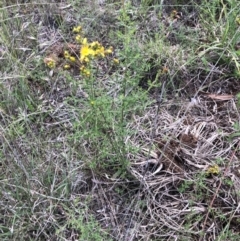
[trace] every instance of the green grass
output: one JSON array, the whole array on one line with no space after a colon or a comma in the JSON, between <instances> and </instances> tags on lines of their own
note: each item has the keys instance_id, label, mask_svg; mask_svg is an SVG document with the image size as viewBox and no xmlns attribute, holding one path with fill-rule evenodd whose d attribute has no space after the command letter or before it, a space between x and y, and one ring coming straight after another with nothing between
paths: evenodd
<instances>
[{"instance_id":1,"label":"green grass","mask_svg":"<svg viewBox=\"0 0 240 241\"><path fill-rule=\"evenodd\" d=\"M240 5L237 0L215 1L129 1L106 1L99 5L99 1L64 1L64 3L0 1L0 176L0 240L87 240L91 241L110 240L171 240L200 240L215 235L215 240L238 240L240 236L239 230L238 183L239 149L238 145L239 103L240 84L239 79L240 68L239 53L240 33L239 29ZM113 46L113 54L101 59L94 60L90 66L91 77L83 76L76 66L67 71L60 64L54 69L49 69L43 60L66 43L76 44L72 28L79 24L83 27L84 35L90 42L98 41L107 48ZM225 101L208 98L207 94L238 96ZM219 175L206 175L207 169L214 164L220 165ZM198 104L190 107L188 98L198 99ZM190 142L185 140L183 134L194 138ZM118 65L113 65L112 58L120 59ZM184 172L173 169L178 164ZM61 53L58 58L63 62Z\"/></svg>"}]
</instances>

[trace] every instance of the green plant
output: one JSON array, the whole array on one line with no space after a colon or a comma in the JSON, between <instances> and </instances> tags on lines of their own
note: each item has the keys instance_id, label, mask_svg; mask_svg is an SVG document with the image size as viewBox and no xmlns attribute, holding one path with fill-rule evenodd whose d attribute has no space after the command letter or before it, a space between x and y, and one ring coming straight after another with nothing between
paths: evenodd
<instances>
[{"instance_id":1,"label":"green plant","mask_svg":"<svg viewBox=\"0 0 240 241\"><path fill-rule=\"evenodd\" d=\"M93 216L83 217L85 216L84 213L80 213L78 217L70 216L68 222L70 228L76 230L77 234L78 232L79 239L77 240L84 241L98 241L111 240L108 236L100 227L98 223L94 218Z\"/></svg>"},{"instance_id":2,"label":"green plant","mask_svg":"<svg viewBox=\"0 0 240 241\"><path fill-rule=\"evenodd\" d=\"M131 146L126 143L126 137L132 134L127 128L127 122L131 119L133 114L139 112L147 103L147 92L140 90L138 85L140 76L146 65L140 65L139 61L142 55L141 50L137 47L137 43L132 40L134 33L131 28L127 29L124 35L118 33L119 37L124 45L124 52L119 56L123 64L130 67L120 74L116 71L113 75L108 77L112 86L105 86L103 80L98 81L102 74L99 63L93 59L100 55L105 56L103 47L96 41L87 45L87 39L79 40L84 42L83 43L79 58L81 63L87 64L87 68L88 74L84 73L82 77L83 81L83 89L87 92L88 98L84 103L85 107L78 112L78 117L75 121L74 128L74 133L69 139L74 142L84 141L90 142L92 155L90 159L86 161L87 166L97 172L106 171L115 177L120 176L122 177L126 175L128 169L129 163L127 159L127 154L131 150ZM106 52L113 51L110 47ZM64 54L69 58L69 52ZM115 94L111 89L116 89ZM118 63L118 61L115 57L114 61ZM99 50L99 54L94 53Z\"/></svg>"},{"instance_id":3,"label":"green plant","mask_svg":"<svg viewBox=\"0 0 240 241\"><path fill-rule=\"evenodd\" d=\"M217 65L225 65L232 69L232 73L238 77L240 69L239 55L237 46L238 46L240 39L239 29L240 27L238 20L240 13L240 8L239 1L234 0L228 1L217 1L204 1L202 9L201 8L202 14L202 26L205 28L206 36L204 41L207 43L201 46L204 50L200 52L200 56L207 54L211 59L215 59Z\"/></svg>"},{"instance_id":4,"label":"green plant","mask_svg":"<svg viewBox=\"0 0 240 241\"><path fill-rule=\"evenodd\" d=\"M102 229L98 221L89 212L88 206L90 205L91 199L92 198L88 199L87 199L85 203L81 203L79 199L76 199L70 208L64 204L61 209L64 214L65 215L66 215L67 220L64 224L59 226L56 232L57 237L61 239L62 238L64 237L64 233L67 230L76 238L80 241L103 241L107 240L112 241L111 237L108 234L107 230Z\"/></svg>"}]
</instances>

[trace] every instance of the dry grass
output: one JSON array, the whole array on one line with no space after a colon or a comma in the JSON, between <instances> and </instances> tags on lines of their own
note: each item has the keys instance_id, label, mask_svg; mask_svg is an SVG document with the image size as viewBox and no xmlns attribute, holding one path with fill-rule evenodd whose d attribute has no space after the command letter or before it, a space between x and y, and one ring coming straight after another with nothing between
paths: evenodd
<instances>
[{"instance_id":1,"label":"dry grass","mask_svg":"<svg viewBox=\"0 0 240 241\"><path fill-rule=\"evenodd\" d=\"M211 235L216 236L222 230L224 225L228 224L235 233L239 228L236 222L239 211L238 199L239 179L237 172L238 168L238 138L229 142L228 138L234 131L232 123L225 121L239 118L237 109L233 100L216 102L198 97L200 102L180 103L179 111L174 117L169 110L172 105L166 104L161 106L159 113L156 116L156 105L143 117L137 117L131 127L138 126L139 134L131 141L142 149L142 154L132 159L131 173L141 182L141 200L144 200L145 212L138 216L136 221L139 225L136 229L140 240L142 228L149 228L142 240L150 240L153 234L160 238L165 239L170 237L182 240L186 237L192 237L192 240L198 240L202 234L205 240L211 240ZM220 167L220 173L216 176L206 174L208 167L217 163ZM151 138L154 124L156 126L154 139ZM205 107L211 103L215 108L210 109ZM226 114L222 109L228 110ZM210 213L207 212L210 207Z\"/></svg>"}]
</instances>

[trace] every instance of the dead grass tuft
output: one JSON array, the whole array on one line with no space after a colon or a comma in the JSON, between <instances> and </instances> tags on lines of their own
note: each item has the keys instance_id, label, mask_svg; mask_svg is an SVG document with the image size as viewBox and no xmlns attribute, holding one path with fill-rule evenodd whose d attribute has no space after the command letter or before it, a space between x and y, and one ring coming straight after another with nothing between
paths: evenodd
<instances>
[{"instance_id":1,"label":"dead grass tuft","mask_svg":"<svg viewBox=\"0 0 240 241\"><path fill-rule=\"evenodd\" d=\"M209 240L211 235L218 236L225 224L229 223L229 231L237 232L238 226L231 217L239 213L238 201L239 197L238 190L239 176L236 171L239 165L238 158L238 138L228 139L234 131L233 124L238 121L237 109L234 100L224 101L214 101L201 96L187 103L181 102L178 113L171 113L171 104L162 104L157 115L157 106L153 107L142 117L135 117L129 128L137 128L139 134L129 139L132 143L139 148L141 155L130 157L132 164L130 170L133 176L140 182L139 199L144 202L146 208L131 219L137 219L138 225L135 230L138 239L149 240L154 236L164 239L168 237L177 237L181 240L185 237L192 237L192 240L198 240L202 235ZM207 168L217 163L221 169L219 175L206 175ZM143 228L146 232L144 238L141 237ZM152 139L153 130L156 136ZM157 128L152 130L153 125Z\"/></svg>"}]
</instances>

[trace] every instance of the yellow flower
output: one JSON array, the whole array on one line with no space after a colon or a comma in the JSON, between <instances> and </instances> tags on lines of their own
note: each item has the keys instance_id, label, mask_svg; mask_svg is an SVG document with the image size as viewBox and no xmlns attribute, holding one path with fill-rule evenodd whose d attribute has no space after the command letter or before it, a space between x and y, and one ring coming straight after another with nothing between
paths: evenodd
<instances>
[{"instance_id":1,"label":"yellow flower","mask_svg":"<svg viewBox=\"0 0 240 241\"><path fill-rule=\"evenodd\" d=\"M86 70L86 67L84 65L80 67L80 70L83 75L89 77L91 73L90 72L87 68Z\"/></svg>"},{"instance_id":2,"label":"yellow flower","mask_svg":"<svg viewBox=\"0 0 240 241\"><path fill-rule=\"evenodd\" d=\"M89 77L91 73L89 72L91 71L87 70L86 71L85 70L83 74L88 77Z\"/></svg>"},{"instance_id":3,"label":"yellow flower","mask_svg":"<svg viewBox=\"0 0 240 241\"><path fill-rule=\"evenodd\" d=\"M112 54L113 52L113 47L111 46L110 48L105 50L105 54Z\"/></svg>"},{"instance_id":4,"label":"yellow flower","mask_svg":"<svg viewBox=\"0 0 240 241\"><path fill-rule=\"evenodd\" d=\"M100 57L98 56L105 57L105 50L103 46L101 46L101 47L95 50L94 56Z\"/></svg>"},{"instance_id":5,"label":"yellow flower","mask_svg":"<svg viewBox=\"0 0 240 241\"><path fill-rule=\"evenodd\" d=\"M219 174L220 173L220 169L218 165L215 164L215 165L209 167L206 172L208 174Z\"/></svg>"},{"instance_id":6,"label":"yellow flower","mask_svg":"<svg viewBox=\"0 0 240 241\"><path fill-rule=\"evenodd\" d=\"M75 38L78 43L81 44L82 42L82 37L79 35L78 34Z\"/></svg>"},{"instance_id":7,"label":"yellow flower","mask_svg":"<svg viewBox=\"0 0 240 241\"><path fill-rule=\"evenodd\" d=\"M80 67L80 71L83 71L86 67L83 65Z\"/></svg>"},{"instance_id":8,"label":"yellow flower","mask_svg":"<svg viewBox=\"0 0 240 241\"><path fill-rule=\"evenodd\" d=\"M70 56L69 52L65 50L64 52L64 56L67 60Z\"/></svg>"},{"instance_id":9,"label":"yellow flower","mask_svg":"<svg viewBox=\"0 0 240 241\"><path fill-rule=\"evenodd\" d=\"M82 42L83 46L84 45L88 44L87 39L88 38L84 38Z\"/></svg>"},{"instance_id":10,"label":"yellow flower","mask_svg":"<svg viewBox=\"0 0 240 241\"><path fill-rule=\"evenodd\" d=\"M90 46L93 50L96 50L102 47L102 45L97 41L95 41L91 43Z\"/></svg>"},{"instance_id":11,"label":"yellow flower","mask_svg":"<svg viewBox=\"0 0 240 241\"><path fill-rule=\"evenodd\" d=\"M114 58L113 61L114 64L119 64L119 60L116 58Z\"/></svg>"},{"instance_id":12,"label":"yellow flower","mask_svg":"<svg viewBox=\"0 0 240 241\"><path fill-rule=\"evenodd\" d=\"M72 62L76 62L76 58L74 56L70 56L68 59Z\"/></svg>"},{"instance_id":13,"label":"yellow flower","mask_svg":"<svg viewBox=\"0 0 240 241\"><path fill-rule=\"evenodd\" d=\"M80 50L80 61L83 62L89 62L89 57L93 56L95 55L95 51L88 46L88 44L83 44Z\"/></svg>"},{"instance_id":14,"label":"yellow flower","mask_svg":"<svg viewBox=\"0 0 240 241\"><path fill-rule=\"evenodd\" d=\"M72 67L68 64L66 64L62 67L66 70L67 70L71 68Z\"/></svg>"},{"instance_id":15,"label":"yellow flower","mask_svg":"<svg viewBox=\"0 0 240 241\"><path fill-rule=\"evenodd\" d=\"M74 32L72 33L80 33L82 29L82 28L79 24L79 26L74 27L72 31Z\"/></svg>"},{"instance_id":16,"label":"yellow flower","mask_svg":"<svg viewBox=\"0 0 240 241\"><path fill-rule=\"evenodd\" d=\"M89 44L89 48L90 48L94 51L93 54L94 57L98 57L102 56L100 57L105 57L105 50L103 46L97 41L95 41Z\"/></svg>"},{"instance_id":17,"label":"yellow flower","mask_svg":"<svg viewBox=\"0 0 240 241\"><path fill-rule=\"evenodd\" d=\"M90 71L89 70L85 70L82 72L84 76L85 75L87 77L91 76L90 75Z\"/></svg>"},{"instance_id":18,"label":"yellow flower","mask_svg":"<svg viewBox=\"0 0 240 241\"><path fill-rule=\"evenodd\" d=\"M52 69L56 67L56 60L52 59L54 58L48 57L50 58L45 58L44 61L47 66Z\"/></svg>"},{"instance_id":19,"label":"yellow flower","mask_svg":"<svg viewBox=\"0 0 240 241\"><path fill-rule=\"evenodd\" d=\"M55 68L56 64L55 61L52 60L47 63L47 64L49 68Z\"/></svg>"}]
</instances>

